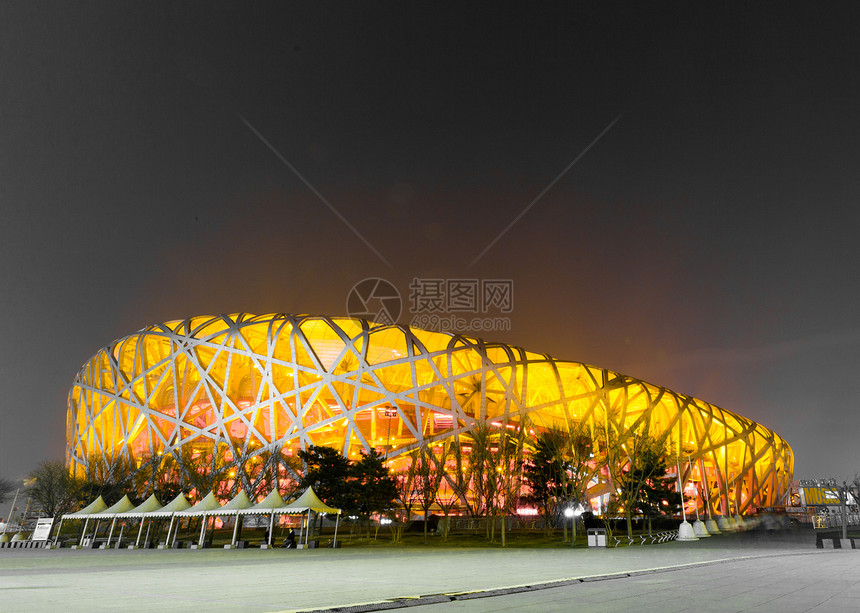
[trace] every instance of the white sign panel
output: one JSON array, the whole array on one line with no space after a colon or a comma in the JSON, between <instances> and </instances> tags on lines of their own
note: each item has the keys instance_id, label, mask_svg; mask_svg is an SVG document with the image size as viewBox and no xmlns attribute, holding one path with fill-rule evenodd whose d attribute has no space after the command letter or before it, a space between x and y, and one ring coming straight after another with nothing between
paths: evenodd
<instances>
[{"instance_id":1,"label":"white sign panel","mask_svg":"<svg viewBox=\"0 0 860 613\"><path fill-rule=\"evenodd\" d=\"M51 529L53 524L54 518L39 518L31 538L32 541L47 541L50 535Z\"/></svg>"}]
</instances>

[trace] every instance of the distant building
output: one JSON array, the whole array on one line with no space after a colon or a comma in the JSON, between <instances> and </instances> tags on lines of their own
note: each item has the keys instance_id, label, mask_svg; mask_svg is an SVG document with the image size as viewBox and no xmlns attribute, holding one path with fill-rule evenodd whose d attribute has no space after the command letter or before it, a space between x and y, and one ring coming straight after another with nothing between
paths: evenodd
<instances>
[{"instance_id":1,"label":"distant building","mask_svg":"<svg viewBox=\"0 0 860 613\"><path fill-rule=\"evenodd\" d=\"M104 474L119 462L137 470L156 470L172 464L185 471L189 459L246 467L242 479L261 479L269 473L289 477L291 456L313 445L333 446L350 458L374 448L386 454L392 464L420 445L454 438L468 442L475 423L518 429L525 423L530 437L550 426L565 427L577 422L614 428L622 438L631 427L647 419L651 434L670 432L677 447L685 493L702 509L709 505L714 514L743 512L785 504L793 473L793 454L787 442L770 430L750 420L697 399L608 370L460 335L430 332L401 325L380 325L365 320L314 316L233 314L156 324L112 343L94 355L76 376L67 401L67 460L74 473ZM598 480L589 491L594 498L608 493L608 484Z\"/></svg>"}]
</instances>

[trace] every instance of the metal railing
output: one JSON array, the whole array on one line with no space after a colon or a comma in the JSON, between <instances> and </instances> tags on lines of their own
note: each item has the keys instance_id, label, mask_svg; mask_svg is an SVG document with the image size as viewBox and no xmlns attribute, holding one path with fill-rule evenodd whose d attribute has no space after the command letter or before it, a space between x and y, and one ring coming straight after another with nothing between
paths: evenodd
<instances>
[{"instance_id":1,"label":"metal railing","mask_svg":"<svg viewBox=\"0 0 860 613\"><path fill-rule=\"evenodd\" d=\"M825 514L827 515L821 514L811 516L813 527L818 529L827 528L842 528L842 516L838 513ZM847 514L847 525L850 527L855 527L860 525L860 515L856 514Z\"/></svg>"},{"instance_id":2,"label":"metal railing","mask_svg":"<svg viewBox=\"0 0 860 613\"><path fill-rule=\"evenodd\" d=\"M678 531L663 531L665 532L654 533L650 535L646 534L631 536L614 536L610 538L613 542L613 547L617 547L620 545L628 545L626 546L638 545L655 544L662 543L677 539Z\"/></svg>"}]
</instances>

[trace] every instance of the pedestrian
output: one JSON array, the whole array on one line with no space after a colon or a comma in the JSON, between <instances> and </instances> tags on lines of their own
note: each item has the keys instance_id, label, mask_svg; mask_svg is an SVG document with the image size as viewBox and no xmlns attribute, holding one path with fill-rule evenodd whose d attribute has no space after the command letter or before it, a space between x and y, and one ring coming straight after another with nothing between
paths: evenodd
<instances>
[{"instance_id":1,"label":"pedestrian","mask_svg":"<svg viewBox=\"0 0 860 613\"><path fill-rule=\"evenodd\" d=\"M295 548L296 546L295 537L295 533L292 527L291 529L290 527L287 537L284 542L284 547L289 548Z\"/></svg>"}]
</instances>

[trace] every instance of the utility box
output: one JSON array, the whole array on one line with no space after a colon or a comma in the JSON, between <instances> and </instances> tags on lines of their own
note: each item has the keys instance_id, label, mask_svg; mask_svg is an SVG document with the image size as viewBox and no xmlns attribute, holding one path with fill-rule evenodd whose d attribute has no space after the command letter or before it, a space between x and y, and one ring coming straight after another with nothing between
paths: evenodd
<instances>
[{"instance_id":1,"label":"utility box","mask_svg":"<svg viewBox=\"0 0 860 613\"><path fill-rule=\"evenodd\" d=\"M589 547L601 547L605 548L607 545L607 533L605 528L591 528L587 530L587 539Z\"/></svg>"}]
</instances>

